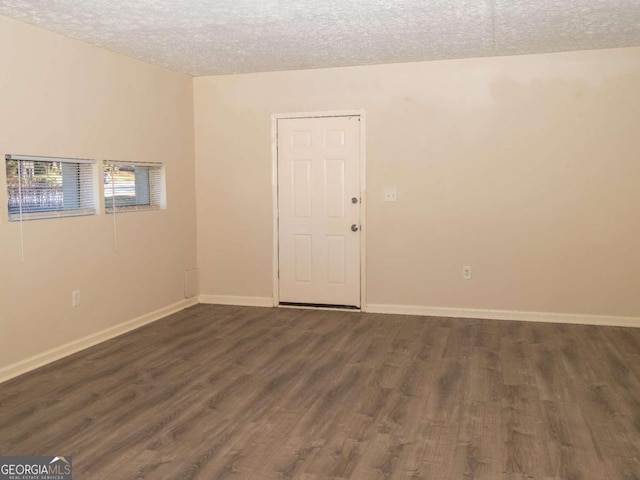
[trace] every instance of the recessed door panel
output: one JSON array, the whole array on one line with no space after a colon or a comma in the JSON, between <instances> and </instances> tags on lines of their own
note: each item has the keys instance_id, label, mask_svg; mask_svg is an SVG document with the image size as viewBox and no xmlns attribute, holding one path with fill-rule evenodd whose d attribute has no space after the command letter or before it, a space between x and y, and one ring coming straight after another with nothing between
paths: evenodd
<instances>
[{"instance_id":1,"label":"recessed door panel","mask_svg":"<svg viewBox=\"0 0 640 480\"><path fill-rule=\"evenodd\" d=\"M291 137L291 144L293 148L300 147L311 147L311 131L293 131Z\"/></svg>"},{"instance_id":2,"label":"recessed door panel","mask_svg":"<svg viewBox=\"0 0 640 480\"><path fill-rule=\"evenodd\" d=\"M311 177L312 173L310 160L294 160L292 168L293 175L292 182L292 192L294 215L297 218L311 218L311 197L312 193L311 184Z\"/></svg>"},{"instance_id":3,"label":"recessed door panel","mask_svg":"<svg viewBox=\"0 0 640 480\"><path fill-rule=\"evenodd\" d=\"M324 138L325 138L325 147L345 147L345 131L340 129L341 130L326 130Z\"/></svg>"},{"instance_id":4,"label":"recessed door panel","mask_svg":"<svg viewBox=\"0 0 640 480\"><path fill-rule=\"evenodd\" d=\"M326 239L327 243L327 280L329 284L336 285L344 285L347 276L345 269L346 269L345 246L346 240L344 235L328 235Z\"/></svg>"},{"instance_id":5,"label":"recessed door panel","mask_svg":"<svg viewBox=\"0 0 640 480\"><path fill-rule=\"evenodd\" d=\"M311 283L312 279L312 235L298 235L300 234L294 236L294 280L298 283Z\"/></svg>"},{"instance_id":6,"label":"recessed door panel","mask_svg":"<svg viewBox=\"0 0 640 480\"><path fill-rule=\"evenodd\" d=\"M345 159L327 159L325 162L325 197L326 213L329 218L344 218L345 208L345 173L344 169Z\"/></svg>"}]
</instances>

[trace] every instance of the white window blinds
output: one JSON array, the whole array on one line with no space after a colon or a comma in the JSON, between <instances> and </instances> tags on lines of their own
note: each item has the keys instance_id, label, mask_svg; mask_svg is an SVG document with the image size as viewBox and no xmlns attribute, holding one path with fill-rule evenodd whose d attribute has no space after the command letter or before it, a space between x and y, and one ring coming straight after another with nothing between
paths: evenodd
<instances>
[{"instance_id":1,"label":"white window blinds","mask_svg":"<svg viewBox=\"0 0 640 480\"><path fill-rule=\"evenodd\" d=\"M68 216L91 215L96 214L95 162L92 160L18 155L6 155L6 167L9 221L17 221Z\"/></svg>"},{"instance_id":2,"label":"white window blinds","mask_svg":"<svg viewBox=\"0 0 640 480\"><path fill-rule=\"evenodd\" d=\"M105 161L103 168L105 206L107 213L165 208L165 195L164 166L160 163L123 162Z\"/></svg>"}]
</instances>

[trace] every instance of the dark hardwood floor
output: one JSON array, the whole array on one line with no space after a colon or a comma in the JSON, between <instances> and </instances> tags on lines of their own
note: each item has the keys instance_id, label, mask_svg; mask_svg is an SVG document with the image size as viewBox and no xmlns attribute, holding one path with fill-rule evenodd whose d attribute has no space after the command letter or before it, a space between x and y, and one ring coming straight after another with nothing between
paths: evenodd
<instances>
[{"instance_id":1,"label":"dark hardwood floor","mask_svg":"<svg viewBox=\"0 0 640 480\"><path fill-rule=\"evenodd\" d=\"M546 480L640 480L640 329L366 314L346 312L199 305L0 385L0 455L73 455L74 479L315 479Z\"/></svg>"}]
</instances>

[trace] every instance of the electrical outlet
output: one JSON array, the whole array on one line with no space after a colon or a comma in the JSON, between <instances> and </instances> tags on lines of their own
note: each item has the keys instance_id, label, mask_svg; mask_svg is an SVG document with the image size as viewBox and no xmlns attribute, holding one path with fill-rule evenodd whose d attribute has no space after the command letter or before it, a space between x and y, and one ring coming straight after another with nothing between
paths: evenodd
<instances>
[{"instance_id":1,"label":"electrical outlet","mask_svg":"<svg viewBox=\"0 0 640 480\"><path fill-rule=\"evenodd\" d=\"M462 271L463 279L466 280L471 280L472 278L472 274L471 267L469 266L463 266L463 273Z\"/></svg>"},{"instance_id":2,"label":"electrical outlet","mask_svg":"<svg viewBox=\"0 0 640 480\"><path fill-rule=\"evenodd\" d=\"M396 202L397 200L397 190L394 188L390 188L385 190L384 195L384 201L387 202Z\"/></svg>"},{"instance_id":3,"label":"electrical outlet","mask_svg":"<svg viewBox=\"0 0 640 480\"><path fill-rule=\"evenodd\" d=\"M72 292L72 306L74 307L78 307L80 304L80 291L78 290L76 290Z\"/></svg>"}]
</instances>

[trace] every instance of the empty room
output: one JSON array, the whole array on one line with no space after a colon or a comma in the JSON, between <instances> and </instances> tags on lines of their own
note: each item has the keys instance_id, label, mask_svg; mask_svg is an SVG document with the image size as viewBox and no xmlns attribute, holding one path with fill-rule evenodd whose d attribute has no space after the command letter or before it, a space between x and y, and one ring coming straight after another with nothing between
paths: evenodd
<instances>
[{"instance_id":1,"label":"empty room","mask_svg":"<svg viewBox=\"0 0 640 480\"><path fill-rule=\"evenodd\" d=\"M0 479L209 479L640 480L640 2L633 0L449 0L338 0L84 1L0 0L0 409Z\"/></svg>"}]
</instances>

